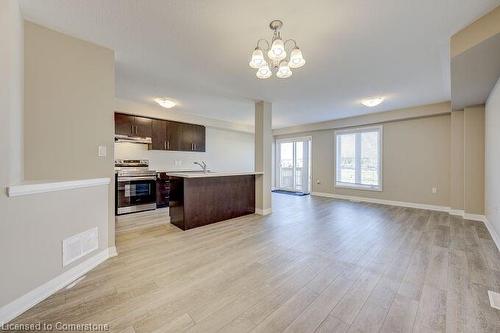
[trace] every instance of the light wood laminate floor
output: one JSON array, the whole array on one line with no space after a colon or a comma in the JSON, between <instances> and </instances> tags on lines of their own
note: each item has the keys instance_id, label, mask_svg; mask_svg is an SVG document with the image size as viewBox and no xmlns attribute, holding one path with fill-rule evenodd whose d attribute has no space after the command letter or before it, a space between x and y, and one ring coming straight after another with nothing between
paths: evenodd
<instances>
[{"instance_id":1,"label":"light wood laminate floor","mask_svg":"<svg viewBox=\"0 0 500 333\"><path fill-rule=\"evenodd\" d=\"M273 215L263 217L252 215L182 232L170 225L122 233L117 236L118 256L107 261L89 273L84 280L71 289L62 290L16 319L16 322L108 323L112 332L140 333L145 332L342 332L346 331L369 332L500 332L500 312L489 306L487 290L500 291L500 256L484 224L430 211L345 201L316 197L298 197L280 194L273 194Z\"/></svg>"}]
</instances>

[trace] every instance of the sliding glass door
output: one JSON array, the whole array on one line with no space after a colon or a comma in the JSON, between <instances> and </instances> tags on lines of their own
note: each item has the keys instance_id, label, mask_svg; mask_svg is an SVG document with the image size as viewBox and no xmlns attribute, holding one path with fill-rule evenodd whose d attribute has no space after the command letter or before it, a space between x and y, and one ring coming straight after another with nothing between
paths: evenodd
<instances>
[{"instance_id":1,"label":"sliding glass door","mask_svg":"<svg viewBox=\"0 0 500 333\"><path fill-rule=\"evenodd\" d=\"M276 188L283 190L310 193L310 155L311 139L307 137L308 138L294 138L277 140L276 145Z\"/></svg>"}]
</instances>

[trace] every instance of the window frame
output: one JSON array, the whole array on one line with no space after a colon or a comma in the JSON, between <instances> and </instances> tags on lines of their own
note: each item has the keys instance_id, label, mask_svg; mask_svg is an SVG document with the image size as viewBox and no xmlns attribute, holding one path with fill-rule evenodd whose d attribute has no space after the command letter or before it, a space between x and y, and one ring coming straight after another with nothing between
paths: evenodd
<instances>
[{"instance_id":1,"label":"window frame","mask_svg":"<svg viewBox=\"0 0 500 333\"><path fill-rule=\"evenodd\" d=\"M374 191L383 192L383 125L376 125L374 126L367 126L343 129L335 130L334 133L334 156L335 160L334 169L334 188ZM355 134L366 132L372 132L375 130L379 132L378 141L378 171L379 185L367 185L351 183L344 183L337 180L339 169L338 135ZM356 141L356 151L359 150L359 154L361 153L359 148L362 143ZM357 168L361 166L357 166Z\"/></svg>"}]
</instances>

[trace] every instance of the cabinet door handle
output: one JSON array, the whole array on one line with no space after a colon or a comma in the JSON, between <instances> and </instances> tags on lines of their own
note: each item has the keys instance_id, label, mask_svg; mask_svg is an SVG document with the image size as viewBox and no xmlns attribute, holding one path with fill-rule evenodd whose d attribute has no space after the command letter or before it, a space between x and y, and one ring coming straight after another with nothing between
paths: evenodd
<instances>
[{"instance_id":1,"label":"cabinet door handle","mask_svg":"<svg viewBox=\"0 0 500 333\"><path fill-rule=\"evenodd\" d=\"M167 149L167 145L165 140L164 143L164 149Z\"/></svg>"},{"instance_id":2,"label":"cabinet door handle","mask_svg":"<svg viewBox=\"0 0 500 333\"><path fill-rule=\"evenodd\" d=\"M131 133L134 134L134 125L131 124Z\"/></svg>"},{"instance_id":3,"label":"cabinet door handle","mask_svg":"<svg viewBox=\"0 0 500 333\"><path fill-rule=\"evenodd\" d=\"M167 142L167 149L170 149L170 144L168 139Z\"/></svg>"},{"instance_id":4,"label":"cabinet door handle","mask_svg":"<svg viewBox=\"0 0 500 333\"><path fill-rule=\"evenodd\" d=\"M137 135L138 131L138 127L136 124L135 128L135 132Z\"/></svg>"}]
</instances>

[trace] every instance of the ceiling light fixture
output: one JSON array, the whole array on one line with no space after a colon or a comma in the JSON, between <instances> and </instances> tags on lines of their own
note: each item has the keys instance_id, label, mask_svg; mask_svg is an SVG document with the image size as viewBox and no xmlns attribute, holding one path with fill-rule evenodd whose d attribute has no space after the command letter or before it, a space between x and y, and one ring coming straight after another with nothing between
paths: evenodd
<instances>
[{"instance_id":1,"label":"ceiling light fixture","mask_svg":"<svg viewBox=\"0 0 500 333\"><path fill-rule=\"evenodd\" d=\"M260 79L266 79L272 76L273 72L275 72L278 78L287 78L292 76L291 68L301 68L305 63L302 53L294 39L283 40L279 31L283 25L283 22L279 20L275 20L270 23L270 28L274 31L272 39L270 44L266 39L258 40L257 45L253 52L249 65L252 68L257 69L256 76ZM261 42L265 43L267 47L261 48L260 46ZM287 53L287 47L290 43L294 43L289 48ZM290 56L289 60L286 60L288 52ZM267 58L266 60L265 54L267 54ZM263 50L268 52L263 52Z\"/></svg>"},{"instance_id":2,"label":"ceiling light fixture","mask_svg":"<svg viewBox=\"0 0 500 333\"><path fill-rule=\"evenodd\" d=\"M168 109L173 108L176 104L177 103L173 101L166 98L156 98L153 100L161 106Z\"/></svg>"},{"instance_id":3,"label":"ceiling light fixture","mask_svg":"<svg viewBox=\"0 0 500 333\"><path fill-rule=\"evenodd\" d=\"M367 107L374 107L380 104L384 101L384 98L382 97L375 97L377 98L366 99L361 101L362 104Z\"/></svg>"}]
</instances>

